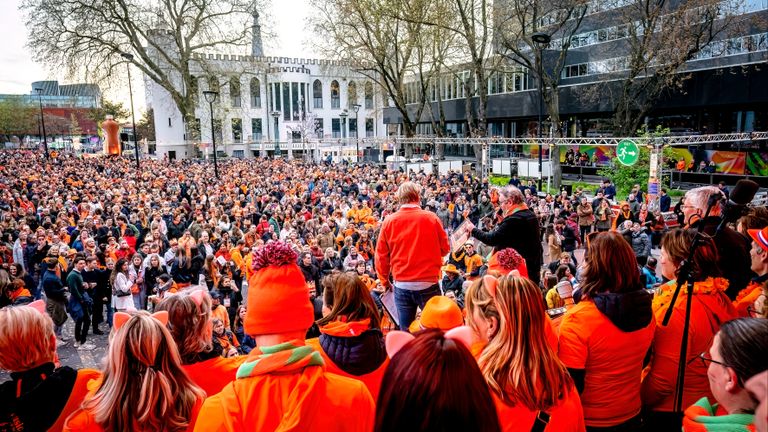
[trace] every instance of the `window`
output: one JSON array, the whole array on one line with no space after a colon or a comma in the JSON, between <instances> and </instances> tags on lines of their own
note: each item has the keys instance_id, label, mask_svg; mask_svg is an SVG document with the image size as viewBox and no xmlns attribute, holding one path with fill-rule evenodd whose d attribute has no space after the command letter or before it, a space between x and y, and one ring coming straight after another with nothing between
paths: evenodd
<instances>
[{"instance_id":1,"label":"window","mask_svg":"<svg viewBox=\"0 0 768 432\"><path fill-rule=\"evenodd\" d=\"M324 122L322 118L316 118L314 122L315 124L315 130L316 136L322 138L324 133Z\"/></svg>"},{"instance_id":2,"label":"window","mask_svg":"<svg viewBox=\"0 0 768 432\"><path fill-rule=\"evenodd\" d=\"M192 76L190 78L190 84L189 91L192 96L192 99L196 104L199 100L199 81L198 77Z\"/></svg>"},{"instance_id":3,"label":"window","mask_svg":"<svg viewBox=\"0 0 768 432\"><path fill-rule=\"evenodd\" d=\"M562 78L571 78L583 76L587 75L588 71L588 64L583 62L582 64L570 65L564 66L562 74Z\"/></svg>"},{"instance_id":4,"label":"window","mask_svg":"<svg viewBox=\"0 0 768 432\"><path fill-rule=\"evenodd\" d=\"M337 118L333 118L332 121L332 137L335 138L341 138L341 119Z\"/></svg>"},{"instance_id":5,"label":"window","mask_svg":"<svg viewBox=\"0 0 768 432\"><path fill-rule=\"evenodd\" d=\"M240 83L238 78L234 77L230 79L229 86L229 90L232 107L237 108L241 107L241 88Z\"/></svg>"},{"instance_id":6,"label":"window","mask_svg":"<svg viewBox=\"0 0 768 432\"><path fill-rule=\"evenodd\" d=\"M317 109L322 109L323 107L322 82L318 79L316 79L313 84L313 107Z\"/></svg>"},{"instance_id":7,"label":"window","mask_svg":"<svg viewBox=\"0 0 768 432\"><path fill-rule=\"evenodd\" d=\"M208 76L208 89L209 91L220 92L220 85L219 81L216 77L212 76Z\"/></svg>"},{"instance_id":8,"label":"window","mask_svg":"<svg viewBox=\"0 0 768 432\"><path fill-rule=\"evenodd\" d=\"M252 133L252 140L256 141L259 140L263 139L262 124L262 119L258 118L253 118L255 119L251 119Z\"/></svg>"},{"instance_id":9,"label":"window","mask_svg":"<svg viewBox=\"0 0 768 432\"><path fill-rule=\"evenodd\" d=\"M331 84L331 109L340 109L340 90L338 81L334 80Z\"/></svg>"},{"instance_id":10,"label":"window","mask_svg":"<svg viewBox=\"0 0 768 432\"><path fill-rule=\"evenodd\" d=\"M242 119L238 118L232 118L231 122L232 130L232 136L234 143L238 143L242 142Z\"/></svg>"},{"instance_id":11,"label":"window","mask_svg":"<svg viewBox=\"0 0 768 432\"><path fill-rule=\"evenodd\" d=\"M200 135L201 127L201 122L200 118L195 118L190 126L189 135L190 133L190 138L193 140L200 140L201 138L201 133Z\"/></svg>"},{"instance_id":12,"label":"window","mask_svg":"<svg viewBox=\"0 0 768 432\"><path fill-rule=\"evenodd\" d=\"M281 84L279 83L273 83L273 97L275 101L275 111L280 111L281 109Z\"/></svg>"},{"instance_id":13,"label":"window","mask_svg":"<svg viewBox=\"0 0 768 432\"><path fill-rule=\"evenodd\" d=\"M349 121L349 137L352 138L357 138L357 119L355 118L350 118Z\"/></svg>"},{"instance_id":14,"label":"window","mask_svg":"<svg viewBox=\"0 0 768 432\"><path fill-rule=\"evenodd\" d=\"M258 78L252 78L250 82L250 90L251 108L261 108L260 86L260 82Z\"/></svg>"},{"instance_id":15,"label":"window","mask_svg":"<svg viewBox=\"0 0 768 432\"><path fill-rule=\"evenodd\" d=\"M292 103L291 107L294 122L300 119L302 112L299 102L299 87L297 82L293 82L291 85L291 101Z\"/></svg>"},{"instance_id":16,"label":"window","mask_svg":"<svg viewBox=\"0 0 768 432\"><path fill-rule=\"evenodd\" d=\"M364 91L365 95L364 94L365 100L365 109L372 109L373 107L373 84L369 81L365 83ZM432 87L433 89L434 91L434 87ZM433 99L434 101L434 97L433 95Z\"/></svg>"},{"instance_id":17,"label":"window","mask_svg":"<svg viewBox=\"0 0 768 432\"><path fill-rule=\"evenodd\" d=\"M374 126L373 119L371 118L365 118L365 123L366 137L373 137L374 135Z\"/></svg>"},{"instance_id":18,"label":"window","mask_svg":"<svg viewBox=\"0 0 768 432\"><path fill-rule=\"evenodd\" d=\"M235 158L240 158L240 159L244 158L244 150L233 150L232 156Z\"/></svg>"},{"instance_id":19,"label":"window","mask_svg":"<svg viewBox=\"0 0 768 432\"><path fill-rule=\"evenodd\" d=\"M282 112L283 110L283 116L284 120L289 121L291 120L290 87L290 83L282 83L282 91L283 107Z\"/></svg>"},{"instance_id":20,"label":"window","mask_svg":"<svg viewBox=\"0 0 768 432\"><path fill-rule=\"evenodd\" d=\"M348 105L347 109L352 110L354 105L358 103L358 99L357 90L355 82L351 81L348 86Z\"/></svg>"}]
</instances>

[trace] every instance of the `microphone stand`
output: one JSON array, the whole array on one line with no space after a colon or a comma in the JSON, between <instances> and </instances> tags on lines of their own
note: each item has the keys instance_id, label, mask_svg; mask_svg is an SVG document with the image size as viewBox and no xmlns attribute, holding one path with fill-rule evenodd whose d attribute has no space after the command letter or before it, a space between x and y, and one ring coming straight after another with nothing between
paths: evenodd
<instances>
[{"instance_id":1,"label":"microphone stand","mask_svg":"<svg viewBox=\"0 0 768 432\"><path fill-rule=\"evenodd\" d=\"M702 234L697 228L687 259L681 262L676 283L676 288L666 313L662 322L662 327L668 325L675 308L676 302L682 288L685 283L687 296L683 330L682 335L678 368L675 391L675 398L673 412L682 413L683 409L682 405L683 399L685 376L685 371L687 364L687 356L692 300L694 285L693 275L695 250L701 245ZM710 200L706 211L701 223L708 218L712 209L718 202L718 200ZM724 224L725 218L718 227L718 233Z\"/></svg>"}]
</instances>

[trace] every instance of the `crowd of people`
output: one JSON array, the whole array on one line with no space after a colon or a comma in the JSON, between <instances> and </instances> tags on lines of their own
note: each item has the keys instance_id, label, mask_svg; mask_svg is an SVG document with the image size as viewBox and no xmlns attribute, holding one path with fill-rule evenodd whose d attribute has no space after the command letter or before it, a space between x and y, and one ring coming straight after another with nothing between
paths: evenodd
<instances>
[{"instance_id":1,"label":"crowd of people","mask_svg":"<svg viewBox=\"0 0 768 432\"><path fill-rule=\"evenodd\" d=\"M246 431L469 431L768 431L768 209L752 208L734 226L718 230L721 208L706 211L710 196L724 196L723 187L706 186L688 191L676 210L681 226L669 230L662 214L673 207L667 193L653 210L639 185L623 201L609 180L596 190L546 195L514 176L507 187L495 187L468 174L407 173L375 166L260 159L222 161L217 180L209 163L143 160L140 173L128 159L96 157L49 160L34 152L0 152L0 368L12 374L0 387L0 430L5 431ZM57 351L71 344L83 353L96 348L88 336L108 332L110 341L100 369L74 369L59 362ZM689 335L686 358L679 358L684 329ZM675 298L675 288L684 278L692 287ZM677 385L680 364L685 364L682 388Z\"/></svg>"}]
</instances>

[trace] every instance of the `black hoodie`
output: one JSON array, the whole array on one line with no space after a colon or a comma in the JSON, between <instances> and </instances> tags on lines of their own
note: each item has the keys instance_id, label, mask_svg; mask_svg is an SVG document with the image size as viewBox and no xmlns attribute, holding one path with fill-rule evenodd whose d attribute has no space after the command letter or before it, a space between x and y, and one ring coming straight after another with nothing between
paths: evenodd
<instances>
[{"instance_id":1,"label":"black hoodie","mask_svg":"<svg viewBox=\"0 0 768 432\"><path fill-rule=\"evenodd\" d=\"M642 288L637 290L625 293L608 293L595 295L592 299L598 310L602 313L615 325L621 330L625 332L633 332L639 330L648 326L653 318L652 305L652 295Z\"/></svg>"}]
</instances>

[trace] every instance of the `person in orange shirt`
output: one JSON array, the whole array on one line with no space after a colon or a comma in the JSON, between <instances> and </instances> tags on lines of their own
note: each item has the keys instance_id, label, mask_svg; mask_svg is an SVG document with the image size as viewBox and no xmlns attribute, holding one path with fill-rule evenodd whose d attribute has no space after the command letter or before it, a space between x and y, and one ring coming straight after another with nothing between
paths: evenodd
<instances>
[{"instance_id":1,"label":"person in orange shirt","mask_svg":"<svg viewBox=\"0 0 768 432\"><path fill-rule=\"evenodd\" d=\"M166 327L168 319L168 311L151 314L142 310L132 315L118 311L114 316L114 326L102 379L93 381L89 385L91 391L79 409L67 419L63 430L69 432L134 431L142 430L165 431L191 431L205 395L202 389L196 386L182 370L178 351L170 333Z\"/></svg>"},{"instance_id":2,"label":"person in orange shirt","mask_svg":"<svg viewBox=\"0 0 768 432\"><path fill-rule=\"evenodd\" d=\"M205 432L250 430L255 431L370 431L373 427L374 403L369 391L361 381L328 373L322 355L304 342L304 335L313 323L314 313L303 275L297 264L297 254L284 242L274 241L259 249L254 257L254 274L249 283L250 288L244 330L256 340L257 348L253 349L237 372L237 379L225 386L221 392L207 399L202 408L194 431Z\"/></svg>"},{"instance_id":3,"label":"person in orange shirt","mask_svg":"<svg viewBox=\"0 0 768 432\"><path fill-rule=\"evenodd\" d=\"M91 380L99 377L101 373L92 369L75 370L67 366L59 367L58 357L56 353L56 338L53 331L53 322L45 311L45 304L41 299L24 306L7 307L0 309L0 369L11 372L11 380L0 384L0 429L19 431L61 431L66 418L79 407L87 393L87 383Z\"/></svg>"},{"instance_id":4,"label":"person in orange shirt","mask_svg":"<svg viewBox=\"0 0 768 432\"><path fill-rule=\"evenodd\" d=\"M745 289L739 292L733 303L739 317L745 317L749 316L758 317L768 317L768 273L768 227L761 229L752 229L747 231L752 239L752 244L750 250L751 266L751 270L757 275Z\"/></svg>"},{"instance_id":5,"label":"person in orange shirt","mask_svg":"<svg viewBox=\"0 0 768 432\"><path fill-rule=\"evenodd\" d=\"M467 348L471 341L472 331L465 326L444 333L437 329L424 330L415 336L405 332L397 331L390 332L386 339L387 352L392 359L386 371L377 406L374 432L431 431L454 431L497 432L501 431L491 395L476 362Z\"/></svg>"},{"instance_id":6,"label":"person in orange shirt","mask_svg":"<svg viewBox=\"0 0 768 432\"><path fill-rule=\"evenodd\" d=\"M241 356L226 358L222 357L221 349L214 349L212 333L211 298L205 291L199 289L188 293L181 293L167 297L157 306L156 310L169 312L169 329L179 349L183 368L195 384L202 388L208 395L216 394L227 384L235 379L236 371L245 358Z\"/></svg>"},{"instance_id":7,"label":"person in orange shirt","mask_svg":"<svg viewBox=\"0 0 768 432\"><path fill-rule=\"evenodd\" d=\"M644 358L652 342L655 326L652 314L650 295L641 285L639 269L632 248L618 232L603 232L592 235L585 257L586 266L582 276L581 301L570 309L562 319L559 330L558 355L571 374L580 393L587 428L591 427L625 431L638 430L640 423L640 382Z\"/></svg>"},{"instance_id":8,"label":"person in orange shirt","mask_svg":"<svg viewBox=\"0 0 768 432\"><path fill-rule=\"evenodd\" d=\"M470 287L467 294L467 321L477 337L487 343L477 356L479 366L493 396L502 430L525 432L538 428L543 431L580 432L585 430L583 410L577 390L565 367L556 356L556 347L548 338L547 330L551 326L547 317L538 287L529 279L512 275L499 278L487 275Z\"/></svg>"},{"instance_id":9,"label":"person in orange shirt","mask_svg":"<svg viewBox=\"0 0 768 432\"><path fill-rule=\"evenodd\" d=\"M321 333L319 337L307 340L306 343L320 353L326 363L326 371L362 381L375 399L378 394L384 372L388 363L387 354L384 347L384 339L380 325L380 315L367 287L355 274L349 272L330 275L323 279L323 318L317 321Z\"/></svg>"},{"instance_id":10,"label":"person in orange shirt","mask_svg":"<svg viewBox=\"0 0 768 432\"><path fill-rule=\"evenodd\" d=\"M662 275L671 281L660 287L653 301L653 312L657 326L653 342L653 355L642 385L642 401L647 412L646 421L658 430L669 428L680 429L682 420L682 412L674 412L675 386L679 363L680 347L685 318L687 291L684 286L674 305L670 305L682 261L688 259L690 248L697 234L695 230L674 229L662 238L660 263ZM713 238L703 235L695 252L692 264L694 286L691 307L689 336L685 375L682 410L703 397L712 397L705 367L699 362L690 363L699 353L707 351L722 323L736 317L736 312L725 292L729 282L722 277L718 266L719 256ZM669 307L675 308L667 326L660 326Z\"/></svg>"}]
</instances>

